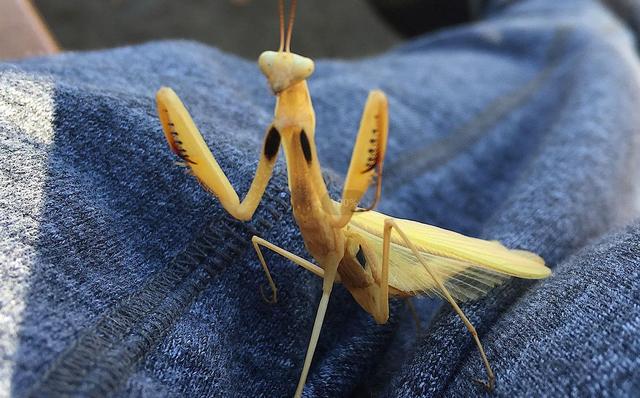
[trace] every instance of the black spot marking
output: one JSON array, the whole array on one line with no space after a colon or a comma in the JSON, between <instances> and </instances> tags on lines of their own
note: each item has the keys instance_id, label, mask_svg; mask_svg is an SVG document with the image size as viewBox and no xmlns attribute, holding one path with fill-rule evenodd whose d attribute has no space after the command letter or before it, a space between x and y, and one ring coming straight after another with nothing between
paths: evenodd
<instances>
[{"instance_id":1,"label":"black spot marking","mask_svg":"<svg viewBox=\"0 0 640 398\"><path fill-rule=\"evenodd\" d=\"M190 156L186 149L182 147L183 143L179 138L180 136L175 128L175 124L171 121L167 121L168 128L171 137L167 137L171 150L183 160L190 164L196 165L197 163L189 158ZM165 111L168 116L168 113L165 109Z\"/></svg>"},{"instance_id":2,"label":"black spot marking","mask_svg":"<svg viewBox=\"0 0 640 398\"><path fill-rule=\"evenodd\" d=\"M264 155L268 160L272 160L276 155L278 153L281 139L280 134L276 128L272 127L269 131L265 140L264 149Z\"/></svg>"},{"instance_id":3,"label":"black spot marking","mask_svg":"<svg viewBox=\"0 0 640 398\"><path fill-rule=\"evenodd\" d=\"M364 174L369 172L372 170L378 165L379 161L379 156L378 151L373 149L369 149L369 155L367 159L367 162L365 170L361 173Z\"/></svg>"},{"instance_id":4,"label":"black spot marking","mask_svg":"<svg viewBox=\"0 0 640 398\"><path fill-rule=\"evenodd\" d=\"M373 160L369 163L372 163L361 173L364 174L365 174L369 172L374 169L377 165L377 161Z\"/></svg>"},{"instance_id":5,"label":"black spot marking","mask_svg":"<svg viewBox=\"0 0 640 398\"><path fill-rule=\"evenodd\" d=\"M356 255L356 258L357 260L363 268L366 266L366 258L363 251L361 245Z\"/></svg>"},{"instance_id":6,"label":"black spot marking","mask_svg":"<svg viewBox=\"0 0 640 398\"><path fill-rule=\"evenodd\" d=\"M310 163L312 159L312 156L310 144L307 136L305 131L303 129L301 132L300 139L302 150L305 158L308 163Z\"/></svg>"}]
</instances>

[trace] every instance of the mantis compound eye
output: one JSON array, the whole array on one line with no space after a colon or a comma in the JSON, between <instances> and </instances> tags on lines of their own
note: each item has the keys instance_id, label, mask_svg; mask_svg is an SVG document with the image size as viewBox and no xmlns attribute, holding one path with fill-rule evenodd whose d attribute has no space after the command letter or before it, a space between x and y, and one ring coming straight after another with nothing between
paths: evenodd
<instances>
[{"instance_id":1,"label":"mantis compound eye","mask_svg":"<svg viewBox=\"0 0 640 398\"><path fill-rule=\"evenodd\" d=\"M266 77L273 92L277 94L295 84L308 78L314 72L314 62L310 59L294 53L286 52L265 51L260 56L258 60L259 67Z\"/></svg>"}]
</instances>

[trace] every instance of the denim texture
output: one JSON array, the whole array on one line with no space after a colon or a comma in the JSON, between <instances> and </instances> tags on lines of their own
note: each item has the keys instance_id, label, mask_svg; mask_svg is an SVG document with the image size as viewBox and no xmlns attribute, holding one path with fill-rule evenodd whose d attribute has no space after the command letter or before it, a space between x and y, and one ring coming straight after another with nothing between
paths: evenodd
<instances>
[{"instance_id":1,"label":"denim texture","mask_svg":"<svg viewBox=\"0 0 640 398\"><path fill-rule=\"evenodd\" d=\"M321 280L271 253L266 256L279 291L279 302L273 306L263 301L259 289L268 285L249 240L254 233L308 259L291 213L285 166L281 155L265 196L251 223L235 221L180 167L166 145L155 110L154 92L163 85L172 87L183 100L228 177L241 195L248 189L258 158L262 136L271 118L274 101L256 64L193 42L171 41L94 52L72 53L0 65L0 396L29 396L291 396L295 390L321 291ZM309 84L317 116L316 140L327 183L337 199L367 92L379 87L389 96L390 130L380 210L393 216L421 221L540 253L555 271L547 281L511 280L482 299L461 305L479 332L497 376L496 396L637 396L640 392L640 260L639 185L640 71L633 31L601 3L589 0L492 1L483 20L421 37L379 56L354 61L319 60ZM393 300L390 321L381 327L357 306L345 288L335 287L304 394L308 397L367 396L398 397L483 395L472 379L486 377L469 333L449 306L430 298L414 300L423 324L418 332L404 302Z\"/></svg>"}]
</instances>

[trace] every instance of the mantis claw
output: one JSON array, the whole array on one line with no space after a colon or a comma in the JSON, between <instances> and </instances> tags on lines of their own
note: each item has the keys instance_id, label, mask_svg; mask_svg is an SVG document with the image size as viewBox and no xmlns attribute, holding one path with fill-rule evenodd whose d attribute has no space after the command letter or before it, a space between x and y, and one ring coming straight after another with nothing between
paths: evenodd
<instances>
[{"instance_id":1,"label":"mantis claw","mask_svg":"<svg viewBox=\"0 0 640 398\"><path fill-rule=\"evenodd\" d=\"M277 303L277 290L273 289L272 290L272 296L269 300L266 296L262 285L260 285L260 290L263 300L269 304L273 304Z\"/></svg>"},{"instance_id":2,"label":"mantis claw","mask_svg":"<svg viewBox=\"0 0 640 398\"><path fill-rule=\"evenodd\" d=\"M489 393L493 393L495 386L495 378L489 378L489 382L479 379L475 379L473 380L474 382L479 384Z\"/></svg>"}]
</instances>

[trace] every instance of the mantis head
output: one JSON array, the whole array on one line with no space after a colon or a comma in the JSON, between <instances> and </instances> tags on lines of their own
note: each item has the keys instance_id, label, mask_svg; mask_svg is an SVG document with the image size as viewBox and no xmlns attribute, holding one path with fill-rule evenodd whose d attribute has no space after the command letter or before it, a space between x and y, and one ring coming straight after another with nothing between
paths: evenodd
<instances>
[{"instance_id":1,"label":"mantis head","mask_svg":"<svg viewBox=\"0 0 640 398\"><path fill-rule=\"evenodd\" d=\"M293 24L295 17L296 0L292 0L287 35L285 41L284 18L284 0L279 0L280 27L280 46L278 51L266 51L261 54L258 60L259 67L267 79L272 90L276 95L295 84L307 79L314 72L314 63L311 59L291 52L290 48Z\"/></svg>"},{"instance_id":2,"label":"mantis head","mask_svg":"<svg viewBox=\"0 0 640 398\"><path fill-rule=\"evenodd\" d=\"M274 93L277 94L289 87L299 82L307 79L314 72L314 62L309 58L291 52L277 51L265 51L260 56L258 62L260 69L266 77Z\"/></svg>"}]
</instances>

